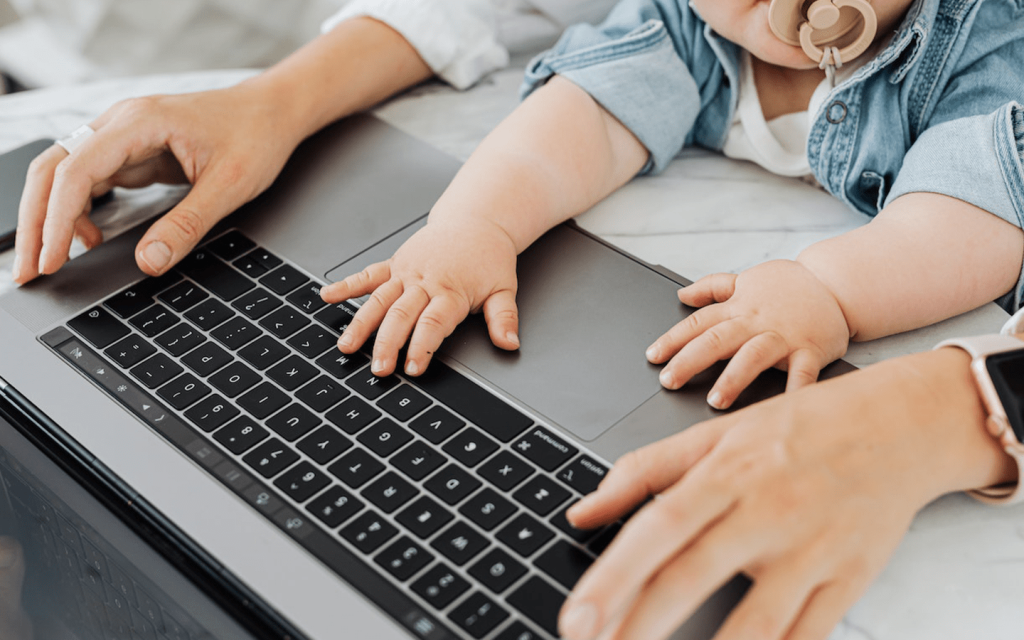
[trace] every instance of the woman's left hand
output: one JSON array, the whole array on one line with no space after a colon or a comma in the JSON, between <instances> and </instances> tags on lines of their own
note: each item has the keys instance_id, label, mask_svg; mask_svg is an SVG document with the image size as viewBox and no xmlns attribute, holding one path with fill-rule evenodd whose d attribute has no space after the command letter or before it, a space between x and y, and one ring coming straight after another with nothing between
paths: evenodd
<instances>
[{"instance_id":1,"label":"woman's left hand","mask_svg":"<svg viewBox=\"0 0 1024 640\"><path fill-rule=\"evenodd\" d=\"M620 458L596 492L569 510L569 521L583 529L616 521L652 495L657 496L627 522L612 544L581 579L563 609L559 626L567 640L591 638L659 640L668 636L716 590L742 571L754 583L716 636L716 640L819 640L824 639L885 565L919 508L947 491L976 486L1014 467L1000 466L1003 455L984 431L980 405L967 372L967 356L946 350L888 362L776 398L691 428ZM962 401L966 414L950 410L952 403ZM946 377L936 382L934 370Z\"/></svg>"}]
</instances>

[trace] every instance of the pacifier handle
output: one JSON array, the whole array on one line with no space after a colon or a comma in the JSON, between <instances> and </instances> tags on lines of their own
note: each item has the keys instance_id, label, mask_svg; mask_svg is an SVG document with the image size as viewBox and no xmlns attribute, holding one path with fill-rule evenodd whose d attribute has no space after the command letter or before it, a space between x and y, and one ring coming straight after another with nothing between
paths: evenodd
<instances>
[{"instance_id":1,"label":"pacifier handle","mask_svg":"<svg viewBox=\"0 0 1024 640\"><path fill-rule=\"evenodd\" d=\"M809 4L801 0L772 0L769 10L769 24L775 35L788 44L799 45L812 60L821 64L839 66L863 54L873 41L877 32L877 18L869 0L816 0ZM840 49L833 46L851 31L861 25L861 31L853 41ZM843 7L849 7L860 14L861 20L841 20Z\"/></svg>"}]
</instances>

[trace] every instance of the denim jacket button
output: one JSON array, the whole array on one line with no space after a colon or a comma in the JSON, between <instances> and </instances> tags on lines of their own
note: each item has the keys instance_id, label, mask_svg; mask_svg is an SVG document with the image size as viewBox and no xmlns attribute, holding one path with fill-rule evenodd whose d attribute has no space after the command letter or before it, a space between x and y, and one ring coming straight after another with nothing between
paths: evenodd
<instances>
[{"instance_id":1,"label":"denim jacket button","mask_svg":"<svg viewBox=\"0 0 1024 640\"><path fill-rule=\"evenodd\" d=\"M836 100L828 108L825 115L828 122L835 124L839 124L844 121L849 110L844 102Z\"/></svg>"}]
</instances>

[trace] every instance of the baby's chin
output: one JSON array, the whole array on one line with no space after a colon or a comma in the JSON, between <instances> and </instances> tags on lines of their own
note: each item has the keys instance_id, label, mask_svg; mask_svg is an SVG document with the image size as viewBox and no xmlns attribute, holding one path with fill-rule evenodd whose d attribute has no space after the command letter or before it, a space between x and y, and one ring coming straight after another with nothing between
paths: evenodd
<instances>
[{"instance_id":1,"label":"baby's chin","mask_svg":"<svg viewBox=\"0 0 1024 640\"><path fill-rule=\"evenodd\" d=\"M782 67L801 70L818 68L819 64L808 57L801 47L787 44L781 40L766 26L763 31L759 29L753 38L745 38L751 41L737 43L755 57L766 63Z\"/></svg>"}]
</instances>

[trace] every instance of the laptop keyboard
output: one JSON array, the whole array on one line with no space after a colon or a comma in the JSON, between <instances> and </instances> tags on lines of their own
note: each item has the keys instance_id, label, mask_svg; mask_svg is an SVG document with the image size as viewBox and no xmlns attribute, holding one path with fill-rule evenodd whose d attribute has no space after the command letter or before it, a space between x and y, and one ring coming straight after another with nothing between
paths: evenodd
<instances>
[{"instance_id":1,"label":"laptop keyboard","mask_svg":"<svg viewBox=\"0 0 1024 640\"><path fill-rule=\"evenodd\" d=\"M349 303L326 305L319 296L321 284L234 230L194 251L169 274L134 284L41 337L42 341L421 638L520 640L557 637L556 618L569 590L616 534L617 527L582 532L567 525L565 509L598 485L608 467L439 360L420 378L373 376L365 353L341 354L335 343L357 309Z\"/></svg>"}]
</instances>

